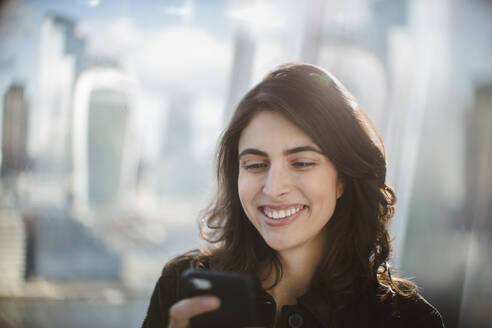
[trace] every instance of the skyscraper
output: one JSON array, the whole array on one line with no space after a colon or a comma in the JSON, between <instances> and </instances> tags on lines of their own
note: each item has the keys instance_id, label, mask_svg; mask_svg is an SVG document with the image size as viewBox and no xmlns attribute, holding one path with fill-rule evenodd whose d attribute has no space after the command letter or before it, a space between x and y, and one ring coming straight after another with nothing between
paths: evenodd
<instances>
[{"instance_id":1,"label":"skyscraper","mask_svg":"<svg viewBox=\"0 0 492 328\"><path fill-rule=\"evenodd\" d=\"M6 93L4 97L3 127L2 134L2 157L1 174L2 178L13 176L26 169L28 160L27 145L29 112L28 103L24 95L24 87L17 84L12 84Z\"/></svg>"},{"instance_id":2,"label":"skyscraper","mask_svg":"<svg viewBox=\"0 0 492 328\"><path fill-rule=\"evenodd\" d=\"M71 136L70 129L72 102L72 93L75 80L86 65L85 46L85 41L75 34L76 23L70 19L57 15L50 14L45 17L41 26L40 45L40 55L37 102L38 108L35 119L38 124L34 126L36 138L32 140L33 151L38 155L42 170L65 175L70 168L70 143ZM56 129L50 129L49 126L56 126Z\"/></svg>"},{"instance_id":3,"label":"skyscraper","mask_svg":"<svg viewBox=\"0 0 492 328\"><path fill-rule=\"evenodd\" d=\"M189 194L195 192L199 192L201 180L202 170L199 163L194 160L192 152L193 130L192 122L193 118L192 113L193 104L194 100L192 95L182 90L180 91L175 91L170 100L166 122L163 137L163 144L162 161L156 174L157 188L157 193L168 196Z\"/></svg>"},{"instance_id":4,"label":"skyscraper","mask_svg":"<svg viewBox=\"0 0 492 328\"><path fill-rule=\"evenodd\" d=\"M83 72L77 81L74 94L73 145L73 182L74 204L76 208L84 211L115 206L127 192L134 190L136 186L138 156L135 145L136 139L131 137L132 113L135 107L137 86L136 82L116 68L93 68Z\"/></svg>"},{"instance_id":5,"label":"skyscraper","mask_svg":"<svg viewBox=\"0 0 492 328\"><path fill-rule=\"evenodd\" d=\"M107 205L117 200L120 186L120 179L122 172L123 153L127 128L129 109L129 99L128 94L119 90L101 88L93 90L89 97L88 109L87 132L88 193L90 205L96 207Z\"/></svg>"}]
</instances>

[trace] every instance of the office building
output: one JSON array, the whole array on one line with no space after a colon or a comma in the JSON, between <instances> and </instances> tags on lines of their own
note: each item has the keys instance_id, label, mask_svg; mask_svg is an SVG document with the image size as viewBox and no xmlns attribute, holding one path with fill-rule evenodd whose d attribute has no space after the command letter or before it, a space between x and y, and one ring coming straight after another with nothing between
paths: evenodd
<instances>
[{"instance_id":1,"label":"office building","mask_svg":"<svg viewBox=\"0 0 492 328\"><path fill-rule=\"evenodd\" d=\"M4 96L4 103L2 135L2 155L1 174L2 178L16 175L27 168L28 162L28 155L27 151L28 141L28 132L29 110L28 103L24 94L24 88L22 85L12 84Z\"/></svg>"}]
</instances>

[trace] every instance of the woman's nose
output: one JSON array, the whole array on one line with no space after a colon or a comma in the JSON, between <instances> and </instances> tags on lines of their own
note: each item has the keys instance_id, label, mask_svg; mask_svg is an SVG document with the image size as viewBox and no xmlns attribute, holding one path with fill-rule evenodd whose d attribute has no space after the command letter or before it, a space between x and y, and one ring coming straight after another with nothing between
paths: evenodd
<instances>
[{"instance_id":1,"label":"woman's nose","mask_svg":"<svg viewBox=\"0 0 492 328\"><path fill-rule=\"evenodd\" d=\"M267 195L272 198L278 198L288 193L291 187L291 178L289 173L287 169L282 166L276 166L278 167L271 166L265 178L263 188L263 192Z\"/></svg>"}]
</instances>

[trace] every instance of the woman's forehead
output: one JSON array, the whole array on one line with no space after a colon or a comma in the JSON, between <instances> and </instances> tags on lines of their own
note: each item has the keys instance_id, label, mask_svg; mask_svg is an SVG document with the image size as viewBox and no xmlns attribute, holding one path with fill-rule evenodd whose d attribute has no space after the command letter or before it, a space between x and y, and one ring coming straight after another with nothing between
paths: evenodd
<instances>
[{"instance_id":1,"label":"woman's forehead","mask_svg":"<svg viewBox=\"0 0 492 328\"><path fill-rule=\"evenodd\" d=\"M249 123L243 130L240 136L238 147L239 151L246 148L257 148L274 149L282 151L301 146L311 146L319 150L319 148L307 133L289 120L285 116L273 111L261 111L254 116Z\"/></svg>"}]
</instances>

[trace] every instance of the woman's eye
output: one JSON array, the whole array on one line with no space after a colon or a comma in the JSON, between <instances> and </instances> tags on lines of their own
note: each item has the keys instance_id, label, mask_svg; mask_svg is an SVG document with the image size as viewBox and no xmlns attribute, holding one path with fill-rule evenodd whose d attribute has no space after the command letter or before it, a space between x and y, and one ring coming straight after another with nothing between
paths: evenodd
<instances>
[{"instance_id":1,"label":"woman's eye","mask_svg":"<svg viewBox=\"0 0 492 328\"><path fill-rule=\"evenodd\" d=\"M255 164L251 164L245 165L245 169L248 170L253 171L260 170L268 166L267 165L266 163L253 163Z\"/></svg>"},{"instance_id":2,"label":"woman's eye","mask_svg":"<svg viewBox=\"0 0 492 328\"><path fill-rule=\"evenodd\" d=\"M304 168L315 165L315 163L311 162L294 162L292 165L297 168Z\"/></svg>"}]
</instances>

